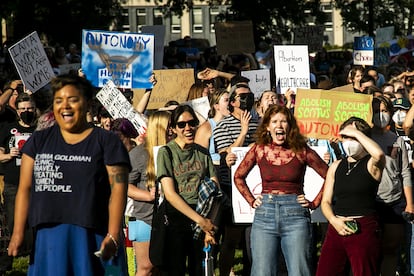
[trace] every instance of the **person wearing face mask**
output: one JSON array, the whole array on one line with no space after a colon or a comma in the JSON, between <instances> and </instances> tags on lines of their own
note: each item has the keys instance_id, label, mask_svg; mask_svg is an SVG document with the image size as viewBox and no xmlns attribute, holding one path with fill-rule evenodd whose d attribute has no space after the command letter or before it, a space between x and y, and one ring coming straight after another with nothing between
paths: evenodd
<instances>
[{"instance_id":1,"label":"person wearing face mask","mask_svg":"<svg viewBox=\"0 0 414 276\"><path fill-rule=\"evenodd\" d=\"M317 276L336 275L343 275L348 262L354 276L379 275L381 256L381 243L379 219L376 207L376 198L379 184L381 180L383 169L385 165L385 156L380 146L371 137L371 127L362 119L355 117L351 117L342 124L339 133L342 137L344 149L348 158L335 161L329 168L327 173L321 205L322 211L329 223L327 233L323 243L316 273Z\"/></svg>"},{"instance_id":2,"label":"person wearing face mask","mask_svg":"<svg viewBox=\"0 0 414 276\"><path fill-rule=\"evenodd\" d=\"M410 213L414 213L412 194L412 184L410 166L407 150L404 139L400 136L390 130L389 126L391 121L391 117L395 117L393 105L389 99L383 96L374 97L372 105L373 109L373 119L372 138L381 148L385 154L386 162L381 181L378 190L376 201L382 229L382 252L381 275L395 275L397 268L399 250L403 244L404 240L404 231L406 223L402 215L403 211Z\"/></svg>"},{"instance_id":3,"label":"person wearing face mask","mask_svg":"<svg viewBox=\"0 0 414 276\"><path fill-rule=\"evenodd\" d=\"M411 106L411 105L408 99L404 98L398 98L400 99L395 99L393 102L394 112L392 116L392 119L395 124L391 126L392 128L398 136L405 136L405 132L403 126L407 113Z\"/></svg>"},{"instance_id":4,"label":"person wearing face mask","mask_svg":"<svg viewBox=\"0 0 414 276\"><path fill-rule=\"evenodd\" d=\"M231 147L246 147L255 142L254 135L258 125L258 121L252 117L250 112L254 104L254 96L249 87L245 83L240 83L233 86L230 94L229 105L230 116L223 118L217 125L213 132L214 140L217 150L220 154L219 176L221 188L231 200L231 196L232 192L230 167L236 163L236 155L231 152ZM224 226L224 230L219 262L219 267L220 275L229 275L230 271L233 266L235 248L242 242L243 246L243 268L244 274L249 275L250 271L251 256L250 251L250 234L251 224L233 224L233 218L232 207L222 213L222 219Z\"/></svg>"},{"instance_id":5,"label":"person wearing face mask","mask_svg":"<svg viewBox=\"0 0 414 276\"><path fill-rule=\"evenodd\" d=\"M4 167L4 189L3 194L7 223L10 233L12 232L13 228L14 220L15 198L19 182L21 159L21 153L20 151L24 144L35 130L36 126L36 108L34 100L31 95L24 93L20 93L17 97L15 103L18 119L13 122L7 123L4 124L0 131L0 161ZM23 252L28 253L30 241L31 239L28 231L26 231L26 248L23 248ZM12 259L10 256L5 262L10 263L10 267L11 269Z\"/></svg>"}]
</instances>

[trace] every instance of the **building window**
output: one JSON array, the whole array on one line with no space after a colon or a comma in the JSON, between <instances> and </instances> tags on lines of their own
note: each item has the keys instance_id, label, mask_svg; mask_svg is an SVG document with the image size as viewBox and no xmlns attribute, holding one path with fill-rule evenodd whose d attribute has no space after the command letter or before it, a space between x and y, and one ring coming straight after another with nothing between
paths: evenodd
<instances>
[{"instance_id":1,"label":"building window","mask_svg":"<svg viewBox=\"0 0 414 276\"><path fill-rule=\"evenodd\" d=\"M220 13L220 11L218 7L214 7L210 8L210 32L215 32L215 24L218 20L218 16Z\"/></svg>"},{"instance_id":2,"label":"building window","mask_svg":"<svg viewBox=\"0 0 414 276\"><path fill-rule=\"evenodd\" d=\"M163 14L161 9L154 9L153 12L153 25L163 25Z\"/></svg>"},{"instance_id":3,"label":"building window","mask_svg":"<svg viewBox=\"0 0 414 276\"><path fill-rule=\"evenodd\" d=\"M200 8L193 8L192 11L192 19L193 29L193 33L202 33L203 31L203 22L202 9Z\"/></svg>"},{"instance_id":4,"label":"building window","mask_svg":"<svg viewBox=\"0 0 414 276\"><path fill-rule=\"evenodd\" d=\"M128 9L122 9L122 30L128 32L130 31L129 17L129 13Z\"/></svg>"},{"instance_id":5,"label":"building window","mask_svg":"<svg viewBox=\"0 0 414 276\"><path fill-rule=\"evenodd\" d=\"M181 21L179 16L177 15L172 15L171 18L171 33L181 33Z\"/></svg>"},{"instance_id":6,"label":"building window","mask_svg":"<svg viewBox=\"0 0 414 276\"><path fill-rule=\"evenodd\" d=\"M137 31L140 32L142 31L142 26L146 25L146 9L144 8L138 8L136 11L136 17L137 27Z\"/></svg>"}]
</instances>

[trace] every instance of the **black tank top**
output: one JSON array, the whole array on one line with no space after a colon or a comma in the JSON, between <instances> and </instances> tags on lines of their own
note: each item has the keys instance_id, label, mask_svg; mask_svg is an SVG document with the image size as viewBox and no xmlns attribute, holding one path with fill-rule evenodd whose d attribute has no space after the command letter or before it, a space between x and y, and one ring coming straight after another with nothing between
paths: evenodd
<instances>
[{"instance_id":1,"label":"black tank top","mask_svg":"<svg viewBox=\"0 0 414 276\"><path fill-rule=\"evenodd\" d=\"M350 163L348 166L348 161L345 159L340 162L335 173L335 180L333 192L333 208L335 215L346 216L363 216L372 214L376 212L375 205L375 201L378 188L380 182L374 179L369 173L367 169L367 163L370 157L368 154L357 163Z\"/></svg>"}]
</instances>

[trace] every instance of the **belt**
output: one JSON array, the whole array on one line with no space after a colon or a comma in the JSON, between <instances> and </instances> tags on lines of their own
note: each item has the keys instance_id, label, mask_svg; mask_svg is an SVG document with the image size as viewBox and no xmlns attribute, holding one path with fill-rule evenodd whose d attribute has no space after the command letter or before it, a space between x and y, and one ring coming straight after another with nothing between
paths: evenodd
<instances>
[{"instance_id":1,"label":"belt","mask_svg":"<svg viewBox=\"0 0 414 276\"><path fill-rule=\"evenodd\" d=\"M136 217L130 217L129 216L128 221L136 221L137 220Z\"/></svg>"}]
</instances>

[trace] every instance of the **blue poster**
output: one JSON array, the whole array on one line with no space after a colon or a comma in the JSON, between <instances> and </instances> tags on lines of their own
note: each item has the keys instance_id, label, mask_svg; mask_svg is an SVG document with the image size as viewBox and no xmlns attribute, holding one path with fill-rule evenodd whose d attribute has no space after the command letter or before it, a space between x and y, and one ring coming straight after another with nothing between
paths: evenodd
<instances>
[{"instance_id":1,"label":"blue poster","mask_svg":"<svg viewBox=\"0 0 414 276\"><path fill-rule=\"evenodd\" d=\"M87 79L91 81L94 86L99 87L103 87L110 79L119 88L152 88L152 84L149 80L153 71L154 43L154 35L150 34L143 34L101 31L83 30L82 35L82 69L85 74Z\"/></svg>"}]
</instances>

